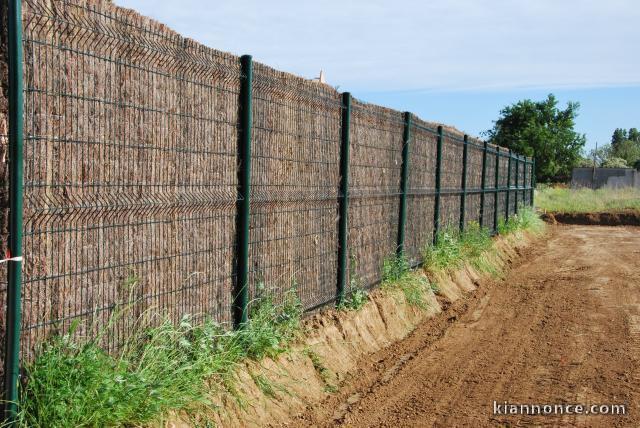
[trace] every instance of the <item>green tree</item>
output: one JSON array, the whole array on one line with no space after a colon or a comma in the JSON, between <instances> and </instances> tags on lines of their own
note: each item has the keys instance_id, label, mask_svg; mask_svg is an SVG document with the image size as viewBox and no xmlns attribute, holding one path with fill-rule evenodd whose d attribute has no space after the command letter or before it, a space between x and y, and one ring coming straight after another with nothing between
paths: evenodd
<instances>
[{"instance_id":1,"label":"green tree","mask_svg":"<svg viewBox=\"0 0 640 428\"><path fill-rule=\"evenodd\" d=\"M635 142L640 143L640 131L636 128L630 128L627 135L627 139L632 141Z\"/></svg>"},{"instance_id":2,"label":"green tree","mask_svg":"<svg viewBox=\"0 0 640 428\"><path fill-rule=\"evenodd\" d=\"M615 147L620 143L626 140L627 140L627 131L624 129L618 128L613 131L614 132L612 136L611 144L614 148Z\"/></svg>"},{"instance_id":3,"label":"green tree","mask_svg":"<svg viewBox=\"0 0 640 428\"><path fill-rule=\"evenodd\" d=\"M640 159L640 141L635 141L628 139L618 143L612 151L612 155L618 158L624 159L628 165L633 165L636 161Z\"/></svg>"},{"instance_id":4,"label":"green tree","mask_svg":"<svg viewBox=\"0 0 640 428\"><path fill-rule=\"evenodd\" d=\"M624 159L616 157L610 157L603 163L602 167L607 168L628 168L628 164L627 163Z\"/></svg>"},{"instance_id":5,"label":"green tree","mask_svg":"<svg viewBox=\"0 0 640 428\"><path fill-rule=\"evenodd\" d=\"M590 168L594 166L594 163L593 158L581 157L580 157L574 166L576 167L580 167L584 168L586 167Z\"/></svg>"},{"instance_id":6,"label":"green tree","mask_svg":"<svg viewBox=\"0 0 640 428\"><path fill-rule=\"evenodd\" d=\"M572 168L579 160L586 141L584 134L577 133L574 129L580 103L569 102L564 110L558 109L558 102L555 95L551 94L543 101L522 100L501 110L499 119L494 122L494 127L485 133L491 143L507 147L517 152L536 157L536 177L538 181L543 182L568 179Z\"/></svg>"}]
</instances>

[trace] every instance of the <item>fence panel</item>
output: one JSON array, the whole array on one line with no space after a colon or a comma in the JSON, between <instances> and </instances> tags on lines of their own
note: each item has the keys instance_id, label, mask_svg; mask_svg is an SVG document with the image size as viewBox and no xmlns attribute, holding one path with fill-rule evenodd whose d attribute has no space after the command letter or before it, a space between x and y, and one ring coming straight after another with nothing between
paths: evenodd
<instances>
[{"instance_id":1,"label":"fence panel","mask_svg":"<svg viewBox=\"0 0 640 428\"><path fill-rule=\"evenodd\" d=\"M483 226L492 230L495 229L494 219L495 199L495 168L497 167L495 146L489 144L487 148L486 167L486 175L485 198L483 220Z\"/></svg>"},{"instance_id":2,"label":"fence panel","mask_svg":"<svg viewBox=\"0 0 640 428\"><path fill-rule=\"evenodd\" d=\"M354 100L352 106L350 145L349 233L348 246L352 270L359 280L368 286L375 284L381 279L381 267L385 258L394 255L396 250L399 210L404 121L402 113Z\"/></svg>"},{"instance_id":3,"label":"fence panel","mask_svg":"<svg viewBox=\"0 0 640 428\"><path fill-rule=\"evenodd\" d=\"M73 321L81 321L77 333L91 335L106 325L115 312L126 307L130 314L118 318L105 340L107 349L116 349L141 314L149 309L176 319L185 313L210 314L222 323L230 320L230 292L233 281L233 257L235 228L237 111L239 63L237 58L196 44L154 23L105 3L89 6L67 2L63 8L49 8L45 2L27 1L25 5L25 171L24 248L25 252L22 353L30 354L36 344L51 334L68 330Z\"/></svg>"},{"instance_id":4,"label":"fence panel","mask_svg":"<svg viewBox=\"0 0 640 428\"><path fill-rule=\"evenodd\" d=\"M519 156L518 169L518 178L519 188L521 189L518 193L518 197L519 207L524 207L524 200L526 183L524 182L525 178L525 168L526 166L522 157Z\"/></svg>"},{"instance_id":5,"label":"fence panel","mask_svg":"<svg viewBox=\"0 0 640 428\"><path fill-rule=\"evenodd\" d=\"M483 143L470 137L468 140L468 160L467 183L468 192L466 206L465 221L467 225L472 222L478 223L480 217L481 197L482 173Z\"/></svg>"},{"instance_id":6,"label":"fence panel","mask_svg":"<svg viewBox=\"0 0 640 428\"><path fill-rule=\"evenodd\" d=\"M433 239L433 232L435 180L435 176L437 149L437 128L427 123L415 118L411 128L410 159L410 166L408 187L405 253L411 263L416 264L422 260L421 251L424 246L431 243Z\"/></svg>"},{"instance_id":7,"label":"fence panel","mask_svg":"<svg viewBox=\"0 0 640 428\"><path fill-rule=\"evenodd\" d=\"M459 226L460 212L460 192L462 188L462 177L464 141L462 135L444 131L443 136L442 171L440 223L442 230L458 230Z\"/></svg>"},{"instance_id":8,"label":"fence panel","mask_svg":"<svg viewBox=\"0 0 640 428\"><path fill-rule=\"evenodd\" d=\"M177 321L185 315L208 316L223 324L232 324L232 300L238 266L236 226L239 201L239 121L241 80L248 82L248 74L242 75L240 58L202 46L145 17L107 2L25 0L23 17L24 79L24 258L21 359L30 359L39 343L77 323L75 334L91 338L108 326L102 345L112 352L137 328L136 322L144 313ZM268 292L278 301L294 284L305 309L313 309L336 298L341 140L343 106L340 93L330 87L256 64L253 72L251 186L248 266L250 299ZM347 240L349 275L368 288L380 282L382 262L397 251L404 120L402 112L353 100L351 116ZM438 126L413 116L410 129L405 236L405 253L414 265L421 261L421 249L433 241ZM464 141L459 133L447 128L443 134L440 218L441 228L459 227ZM531 203L530 183L534 165L520 161L520 168L505 154L498 162L492 145L485 164L486 189L494 189L496 167L499 189L512 185L507 208L507 192L498 193L499 211ZM483 142L469 138L465 224L481 219ZM495 192L484 193L484 226L494 228ZM8 175L0 169L4 190L0 225L5 249ZM0 101L0 149L6 152L6 102ZM7 284L3 280L0 297L6 298ZM4 326L7 313L0 310L0 324Z\"/></svg>"},{"instance_id":9,"label":"fence panel","mask_svg":"<svg viewBox=\"0 0 640 428\"><path fill-rule=\"evenodd\" d=\"M516 180L517 174L515 158L512 153L510 164L510 181L509 202L509 216L515 214L516 210L516 199L517 195L516 186Z\"/></svg>"},{"instance_id":10,"label":"fence panel","mask_svg":"<svg viewBox=\"0 0 640 428\"><path fill-rule=\"evenodd\" d=\"M252 168L249 266L251 299L267 291L278 301L282 294L295 285L304 307L311 308L335 299L335 282L337 267L337 225L341 118L341 95L331 88L256 63L254 67L253 94Z\"/></svg>"},{"instance_id":11,"label":"fence panel","mask_svg":"<svg viewBox=\"0 0 640 428\"><path fill-rule=\"evenodd\" d=\"M499 159L499 175L498 184L499 192L497 193L498 197L498 225L500 221L505 219L506 211L507 207L506 203L507 199L508 177L508 158L509 156L507 151L501 148Z\"/></svg>"},{"instance_id":12,"label":"fence panel","mask_svg":"<svg viewBox=\"0 0 640 428\"><path fill-rule=\"evenodd\" d=\"M526 171L526 181L525 185L529 189L525 191L525 203L528 207L532 205L531 195L532 179L533 170L531 160L530 158L527 158Z\"/></svg>"}]
</instances>

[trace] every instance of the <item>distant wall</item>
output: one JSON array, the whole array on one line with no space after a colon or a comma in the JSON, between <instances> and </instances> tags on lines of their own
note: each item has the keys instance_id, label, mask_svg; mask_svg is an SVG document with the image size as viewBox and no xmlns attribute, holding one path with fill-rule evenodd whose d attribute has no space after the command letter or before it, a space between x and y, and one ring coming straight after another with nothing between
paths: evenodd
<instances>
[{"instance_id":1,"label":"distant wall","mask_svg":"<svg viewBox=\"0 0 640 428\"><path fill-rule=\"evenodd\" d=\"M571 188L581 188L585 187L597 189L604 187L609 188L636 187L640 187L640 173L634 169L630 168L596 168L594 173L594 168L574 168L572 172Z\"/></svg>"}]
</instances>

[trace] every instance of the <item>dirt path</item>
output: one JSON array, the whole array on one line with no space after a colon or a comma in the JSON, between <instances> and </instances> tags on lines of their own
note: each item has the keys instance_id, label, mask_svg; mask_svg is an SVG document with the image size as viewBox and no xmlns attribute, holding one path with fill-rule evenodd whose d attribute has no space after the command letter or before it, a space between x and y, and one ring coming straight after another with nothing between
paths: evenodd
<instances>
[{"instance_id":1,"label":"dirt path","mask_svg":"<svg viewBox=\"0 0 640 428\"><path fill-rule=\"evenodd\" d=\"M525 255L502 283L491 284L476 291L470 298L457 302L439 316L422 324L404 341L363 361L362 368L335 394L297 419L295 426L436 426L440 427L463 426L640 426L640 227L557 226L547 238ZM493 400L502 403L621 403L627 405L627 416L515 416L493 415Z\"/></svg>"}]
</instances>

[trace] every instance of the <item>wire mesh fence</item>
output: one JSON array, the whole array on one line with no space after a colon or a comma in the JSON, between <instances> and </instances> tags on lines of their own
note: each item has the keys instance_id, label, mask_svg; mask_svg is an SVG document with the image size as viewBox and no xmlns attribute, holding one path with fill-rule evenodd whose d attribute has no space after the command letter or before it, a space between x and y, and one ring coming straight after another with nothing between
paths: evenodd
<instances>
[{"instance_id":1,"label":"wire mesh fence","mask_svg":"<svg viewBox=\"0 0 640 428\"><path fill-rule=\"evenodd\" d=\"M401 175L404 121L401 113L377 106L354 101L352 109L350 143L350 170L348 246L349 257L353 265L353 273L357 279L367 285L377 284L381 278L381 269L384 259L395 252L397 244L397 234L400 197L400 179Z\"/></svg>"},{"instance_id":2,"label":"wire mesh fence","mask_svg":"<svg viewBox=\"0 0 640 428\"><path fill-rule=\"evenodd\" d=\"M46 339L75 327L74 334L91 338L107 327L109 332L100 336L105 349L115 352L135 328L140 315L151 312L176 321L187 314L231 325L234 320L232 304L241 287L248 287L249 301L267 292L277 301L293 286L307 311L337 300L340 244L339 228L341 200L348 202L346 248L349 281L370 287L380 283L382 262L402 247L413 265L420 263L422 248L432 243L437 230L482 221L484 226L496 230L494 211L502 218L531 202L532 160L519 158L472 138L415 117L407 124L404 113L354 100L347 115L343 95L328 86L255 64L251 80L252 102L250 187L242 190L239 176L245 167L239 154L242 110L241 81L248 78L238 57L199 45L146 18L105 1L23 1L22 69L17 72L24 81L24 197L21 359L28 360ZM249 250L245 261L238 257L238 207L245 190L250 194ZM349 149L348 195L340 193L340 167L345 139ZM6 111L2 112L2 152L7 151ZM244 263L249 273L246 285L238 279L239 266ZM6 249L6 207L2 215L2 243ZM402 167L409 165L405 191L401 191ZM4 172L3 199L12 185ZM403 197L406 201L406 224L401 216ZM404 223L405 240L399 243L399 230ZM440 186L436 179L437 164L440 168ZM345 115L351 123L345 134ZM11 285L3 281L2 294Z\"/></svg>"},{"instance_id":3,"label":"wire mesh fence","mask_svg":"<svg viewBox=\"0 0 640 428\"><path fill-rule=\"evenodd\" d=\"M253 84L253 125L252 132L250 254L249 258L250 280L250 299L257 297L264 291L275 295L276 300L294 285L308 308L330 301L335 295L335 287L322 287L322 284L335 284L337 265L337 230L336 221L339 181L339 157L342 107L340 95L334 89L283 73L256 63Z\"/></svg>"}]
</instances>

